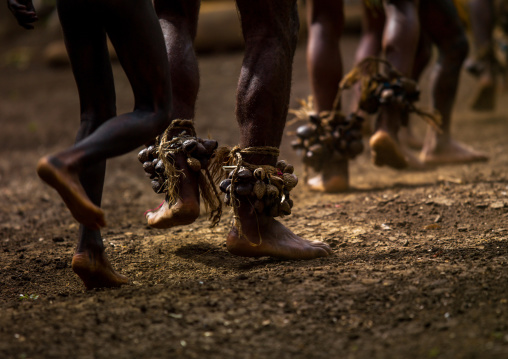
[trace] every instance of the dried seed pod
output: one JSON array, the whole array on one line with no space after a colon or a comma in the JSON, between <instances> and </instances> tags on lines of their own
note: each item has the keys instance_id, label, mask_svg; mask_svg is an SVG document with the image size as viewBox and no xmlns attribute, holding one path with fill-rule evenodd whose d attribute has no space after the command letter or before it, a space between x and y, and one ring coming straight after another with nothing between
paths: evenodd
<instances>
[{"instance_id":1,"label":"dried seed pod","mask_svg":"<svg viewBox=\"0 0 508 359\"><path fill-rule=\"evenodd\" d=\"M155 193L159 193L163 186L162 185L159 181L154 179L154 180L151 181L151 186L153 190Z\"/></svg>"},{"instance_id":2,"label":"dried seed pod","mask_svg":"<svg viewBox=\"0 0 508 359\"><path fill-rule=\"evenodd\" d=\"M203 157L207 157L208 155L206 148L201 143L197 143L196 147L194 149L191 153L193 154L193 157L201 158Z\"/></svg>"},{"instance_id":3,"label":"dried seed pod","mask_svg":"<svg viewBox=\"0 0 508 359\"><path fill-rule=\"evenodd\" d=\"M149 160L152 160L157 157L157 148L155 146L151 145L152 146L147 147L147 150L149 154Z\"/></svg>"},{"instance_id":4,"label":"dried seed pod","mask_svg":"<svg viewBox=\"0 0 508 359\"><path fill-rule=\"evenodd\" d=\"M273 175L271 176L270 177L270 183L276 187L277 187L278 190L281 191L284 185L284 183L283 179L277 176Z\"/></svg>"},{"instance_id":5,"label":"dried seed pod","mask_svg":"<svg viewBox=\"0 0 508 359\"><path fill-rule=\"evenodd\" d=\"M288 173L284 173L283 175L283 179L284 187L285 188L289 190L293 189L297 184L298 182L298 178L296 175Z\"/></svg>"},{"instance_id":6,"label":"dried seed pod","mask_svg":"<svg viewBox=\"0 0 508 359\"><path fill-rule=\"evenodd\" d=\"M297 128L296 133L297 136L303 139L305 139L309 138L313 135L314 135L316 128L314 125L310 125L306 124L308 125L303 125Z\"/></svg>"},{"instance_id":7,"label":"dried seed pod","mask_svg":"<svg viewBox=\"0 0 508 359\"><path fill-rule=\"evenodd\" d=\"M183 142L182 147L186 153L192 153L196 147L198 143L195 139L190 139Z\"/></svg>"},{"instance_id":8,"label":"dried seed pod","mask_svg":"<svg viewBox=\"0 0 508 359\"><path fill-rule=\"evenodd\" d=\"M157 164L155 166L155 171L160 174L165 172L165 166L162 160L158 160Z\"/></svg>"},{"instance_id":9,"label":"dried seed pod","mask_svg":"<svg viewBox=\"0 0 508 359\"><path fill-rule=\"evenodd\" d=\"M380 93L381 102L386 102L390 100L394 95L394 93L393 89L390 88L382 90L381 95Z\"/></svg>"},{"instance_id":10,"label":"dried seed pod","mask_svg":"<svg viewBox=\"0 0 508 359\"><path fill-rule=\"evenodd\" d=\"M272 198L278 197L279 193L279 191L277 187L271 184L268 184L266 187L266 193L267 197Z\"/></svg>"},{"instance_id":11,"label":"dried seed pod","mask_svg":"<svg viewBox=\"0 0 508 359\"><path fill-rule=\"evenodd\" d=\"M251 179L253 175L251 171L248 169L244 167L242 167L238 170L237 174L237 178L241 179L239 180L247 181Z\"/></svg>"},{"instance_id":12,"label":"dried seed pod","mask_svg":"<svg viewBox=\"0 0 508 359\"><path fill-rule=\"evenodd\" d=\"M279 215L290 215L291 213L291 207L287 201L285 201L281 203L279 207Z\"/></svg>"},{"instance_id":13,"label":"dried seed pod","mask_svg":"<svg viewBox=\"0 0 508 359\"><path fill-rule=\"evenodd\" d=\"M249 182L245 183L240 183L237 183L235 187L235 192L240 196L245 196L250 195L253 189L253 184Z\"/></svg>"},{"instance_id":14,"label":"dried seed pod","mask_svg":"<svg viewBox=\"0 0 508 359\"><path fill-rule=\"evenodd\" d=\"M152 161L148 161L143 163L143 168L146 173L153 174L155 173L155 167Z\"/></svg>"},{"instance_id":15,"label":"dried seed pod","mask_svg":"<svg viewBox=\"0 0 508 359\"><path fill-rule=\"evenodd\" d=\"M255 195L258 199L262 199L266 192L266 185L263 181L259 180L255 182L253 189L253 191Z\"/></svg>"},{"instance_id":16,"label":"dried seed pod","mask_svg":"<svg viewBox=\"0 0 508 359\"><path fill-rule=\"evenodd\" d=\"M284 170L284 173L288 173L292 174L294 171L294 166L290 164L288 164Z\"/></svg>"},{"instance_id":17,"label":"dried seed pod","mask_svg":"<svg viewBox=\"0 0 508 359\"><path fill-rule=\"evenodd\" d=\"M142 163L149 161L149 153L147 148L143 148L138 154L138 160Z\"/></svg>"},{"instance_id":18,"label":"dried seed pod","mask_svg":"<svg viewBox=\"0 0 508 359\"><path fill-rule=\"evenodd\" d=\"M257 168L256 170L255 168L253 175L254 173L255 178L261 181L263 181L265 179L266 175L266 173L264 169L262 168Z\"/></svg>"},{"instance_id":19,"label":"dried seed pod","mask_svg":"<svg viewBox=\"0 0 508 359\"><path fill-rule=\"evenodd\" d=\"M201 164L199 160L195 158L191 157L187 158L187 163L192 170L197 172L201 170Z\"/></svg>"},{"instance_id":20,"label":"dried seed pod","mask_svg":"<svg viewBox=\"0 0 508 359\"><path fill-rule=\"evenodd\" d=\"M231 179L225 179L220 182L219 187L222 192L227 193L227 190L231 183Z\"/></svg>"},{"instance_id":21,"label":"dried seed pod","mask_svg":"<svg viewBox=\"0 0 508 359\"><path fill-rule=\"evenodd\" d=\"M282 172L283 172L286 166L287 166L287 162L284 160L279 160L276 164L276 166L275 167Z\"/></svg>"},{"instance_id":22,"label":"dried seed pod","mask_svg":"<svg viewBox=\"0 0 508 359\"><path fill-rule=\"evenodd\" d=\"M202 141L202 143L206 150L208 155L210 155L216 150L218 146L218 142L216 140L208 139L207 139Z\"/></svg>"},{"instance_id":23,"label":"dried seed pod","mask_svg":"<svg viewBox=\"0 0 508 359\"><path fill-rule=\"evenodd\" d=\"M289 205L291 209L292 208L294 204L293 200L289 198L286 197L286 201Z\"/></svg>"},{"instance_id":24,"label":"dried seed pod","mask_svg":"<svg viewBox=\"0 0 508 359\"><path fill-rule=\"evenodd\" d=\"M264 210L265 206L264 202L261 200L255 200L253 206L255 210L258 214L262 214Z\"/></svg>"}]
</instances>

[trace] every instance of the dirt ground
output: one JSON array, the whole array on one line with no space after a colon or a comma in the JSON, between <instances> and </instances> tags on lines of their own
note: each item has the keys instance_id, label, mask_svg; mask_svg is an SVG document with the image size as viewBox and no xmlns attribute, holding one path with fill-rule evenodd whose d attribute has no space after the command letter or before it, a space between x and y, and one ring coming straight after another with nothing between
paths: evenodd
<instances>
[{"instance_id":1,"label":"dirt ground","mask_svg":"<svg viewBox=\"0 0 508 359\"><path fill-rule=\"evenodd\" d=\"M11 58L0 67L0 358L426 358L508 358L508 94L499 93L497 111L481 114L469 112L468 103L475 90L475 80L464 72L453 120L454 137L491 155L488 163L442 167L425 171L398 171L373 166L367 151L351 163L351 191L334 195L310 193L301 183L295 190L293 215L281 220L303 238L328 242L335 252L331 257L307 261L283 261L267 258L252 259L233 256L226 251L225 239L232 217L228 210L219 226L209 230L205 213L192 225L166 230L151 229L146 224L142 212L159 204L162 198L154 194L136 158L137 151L109 161L103 205L109 225L103 232L107 252L114 266L133 281L120 289L86 291L69 266L76 243L78 226L54 191L41 183L33 171L39 157L72 144L78 121L78 96L69 68L51 69L41 64L35 31L16 41L2 44L2 59ZM237 136L234 112L235 89L242 59L242 52L199 55L202 82L196 118L198 133L218 139L221 144L236 145ZM296 53L291 107L310 93L305 68L304 45L300 45ZM125 111L133 107L129 84L116 63L118 111ZM346 35L342 43L346 70L350 67L358 36ZM284 137L281 155L303 173L299 157L289 148L290 137ZM428 106L428 72L422 83L422 107ZM415 121L419 136L426 130L422 121ZM31 53L31 65L22 66Z\"/></svg>"}]
</instances>

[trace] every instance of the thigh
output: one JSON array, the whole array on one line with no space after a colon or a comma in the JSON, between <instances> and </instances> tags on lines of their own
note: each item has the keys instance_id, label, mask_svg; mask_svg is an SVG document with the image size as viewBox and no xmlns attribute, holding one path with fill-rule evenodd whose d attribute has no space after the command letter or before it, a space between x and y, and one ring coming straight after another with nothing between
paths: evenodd
<instances>
[{"instance_id":1,"label":"thigh","mask_svg":"<svg viewBox=\"0 0 508 359\"><path fill-rule=\"evenodd\" d=\"M105 15L104 24L107 33L114 47L120 62L132 86L137 106L154 105L167 107L169 99L171 95L169 65L166 53L166 48L161 28L153 6L151 0L109 0L104 2L103 11Z\"/></svg>"},{"instance_id":2,"label":"thigh","mask_svg":"<svg viewBox=\"0 0 508 359\"><path fill-rule=\"evenodd\" d=\"M115 94L113 76L107 46L107 38L106 33L93 8L87 1L71 0L58 0L57 6L66 46L80 98L82 112L89 111L95 112L107 105L114 113Z\"/></svg>"}]
</instances>

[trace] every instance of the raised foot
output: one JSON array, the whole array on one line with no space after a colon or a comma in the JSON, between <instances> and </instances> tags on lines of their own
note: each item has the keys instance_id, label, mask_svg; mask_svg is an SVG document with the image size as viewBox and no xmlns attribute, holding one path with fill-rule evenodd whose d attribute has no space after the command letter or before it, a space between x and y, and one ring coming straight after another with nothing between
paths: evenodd
<instances>
[{"instance_id":1,"label":"raised foot","mask_svg":"<svg viewBox=\"0 0 508 359\"><path fill-rule=\"evenodd\" d=\"M91 202L80 182L77 173L70 171L63 166L55 163L59 162L48 157L44 157L39 160L37 167L37 173L41 179L56 190L61 197L75 219L87 227L93 229L98 229L107 225L104 216L104 212L97 206Z\"/></svg>"},{"instance_id":2,"label":"raised foot","mask_svg":"<svg viewBox=\"0 0 508 359\"><path fill-rule=\"evenodd\" d=\"M88 290L96 288L101 288L118 287L129 282L128 278L120 274L113 269L107 257L104 252L98 255L87 252L80 253L76 253L73 257L72 262L72 269L81 279Z\"/></svg>"},{"instance_id":3,"label":"raised foot","mask_svg":"<svg viewBox=\"0 0 508 359\"><path fill-rule=\"evenodd\" d=\"M279 222L271 218L262 225L259 225L260 231L252 230L247 226L242 227L243 236L240 238L236 227L232 228L227 238L227 248L229 252L235 255L249 257L258 257L267 256L285 259L311 259L328 256L332 254L332 250L326 243L317 241L310 241L300 238ZM252 244L260 242L261 237L261 244L257 245Z\"/></svg>"},{"instance_id":4,"label":"raised foot","mask_svg":"<svg viewBox=\"0 0 508 359\"><path fill-rule=\"evenodd\" d=\"M178 199L174 205L170 206L166 199L159 208L155 210L146 212L146 217L148 225L155 228L169 228L182 225L186 225L194 222L200 214L199 202L197 200L193 199L188 200Z\"/></svg>"},{"instance_id":5,"label":"raised foot","mask_svg":"<svg viewBox=\"0 0 508 359\"><path fill-rule=\"evenodd\" d=\"M443 143L431 149L424 149L420 156L421 160L426 164L436 165L453 164L461 164L475 162L483 162L488 160L489 158L486 154L475 150L459 142L451 140L443 144Z\"/></svg>"},{"instance_id":6,"label":"raised foot","mask_svg":"<svg viewBox=\"0 0 508 359\"><path fill-rule=\"evenodd\" d=\"M383 166L385 165L397 169L402 169L407 167L408 163L397 141L391 137L388 133L382 130L378 130L369 140L373 161L376 166Z\"/></svg>"}]
</instances>

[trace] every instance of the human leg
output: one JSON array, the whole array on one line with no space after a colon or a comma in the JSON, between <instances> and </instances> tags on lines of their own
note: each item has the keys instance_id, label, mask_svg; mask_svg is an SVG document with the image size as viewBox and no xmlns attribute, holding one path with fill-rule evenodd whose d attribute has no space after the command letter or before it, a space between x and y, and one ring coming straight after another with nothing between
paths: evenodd
<instances>
[{"instance_id":1,"label":"human leg","mask_svg":"<svg viewBox=\"0 0 508 359\"><path fill-rule=\"evenodd\" d=\"M342 65L342 58L339 43L343 28L344 21L343 0L312 0L307 2L308 41L307 46L307 67L315 108L317 115L323 111L332 111L339 84L343 76ZM348 171L348 159L335 159L331 158L326 160L320 172L308 181L309 187L314 190L325 192L337 192L347 190L349 186Z\"/></svg>"},{"instance_id":2,"label":"human leg","mask_svg":"<svg viewBox=\"0 0 508 359\"><path fill-rule=\"evenodd\" d=\"M462 65L468 51L468 42L456 10L451 0L430 0L422 3L421 12L422 29L429 35L434 44L438 47L439 53L438 61L433 70L431 84L433 106L441 115L442 124L441 129L443 133L438 133L435 129L429 128L424 142L424 146L420 156L423 162L431 164L461 163L487 160L487 156L464 145L452 138L451 129L451 122L453 106L455 101Z\"/></svg>"},{"instance_id":3,"label":"human leg","mask_svg":"<svg viewBox=\"0 0 508 359\"><path fill-rule=\"evenodd\" d=\"M171 82L178 85L178 90L173 92L173 119L185 119L194 120L195 114L195 107L200 81L198 65L193 46L193 42L196 36L198 16L200 4L200 0L181 0L177 1L155 0L154 5L164 36L170 68ZM146 215L148 224L156 228L167 228L192 223L200 214L200 204L198 182L198 174L190 169L186 162L186 156L178 153L175 157L175 167L181 170L177 188L178 197L175 203L170 203L167 195L161 207L156 210L147 211ZM177 135L179 130L173 130L169 135Z\"/></svg>"},{"instance_id":4,"label":"human leg","mask_svg":"<svg viewBox=\"0 0 508 359\"><path fill-rule=\"evenodd\" d=\"M493 0L469 0L468 5L474 47L476 48L476 58L469 60L466 64L466 68L474 75L478 77L478 82L479 88L474 98L471 106L473 110L480 111L492 111L495 106L497 63L494 52L494 39L493 34L495 21Z\"/></svg>"},{"instance_id":5,"label":"human leg","mask_svg":"<svg viewBox=\"0 0 508 359\"><path fill-rule=\"evenodd\" d=\"M104 223L97 220L93 211L87 211L86 205L90 203L93 209L99 210L104 179L106 159L127 152L148 141L165 128L170 110L170 83L157 77L168 72L163 46L162 35L151 4L147 2L135 9L117 2L106 2L103 8L90 7L87 2L59 0L57 5L68 52L80 98L81 122L75 145L54 155L45 157L39 162L38 172L42 179L52 186L61 194L72 213L81 223L78 246L73 258L72 267L88 288L120 286L128 281L125 277L114 271L105 253L99 229ZM132 85L136 102L135 111L116 117L114 85L106 44L106 31L108 32L127 75ZM115 17L120 11L124 16L124 21L115 21ZM108 17L108 28L100 20L102 15Z\"/></svg>"},{"instance_id":6,"label":"human leg","mask_svg":"<svg viewBox=\"0 0 508 359\"><path fill-rule=\"evenodd\" d=\"M420 30L418 14L418 1L408 0L384 0L384 7L386 19L383 35L383 52L385 57L403 76L411 77L414 58L416 53ZM401 125L403 109L396 104L381 106L375 125L375 131L369 141L374 163L379 166L387 165L394 168L403 168L408 166L406 155L399 145L398 138L398 132Z\"/></svg>"},{"instance_id":7,"label":"human leg","mask_svg":"<svg viewBox=\"0 0 508 359\"><path fill-rule=\"evenodd\" d=\"M298 15L296 9L296 1L292 0L273 1L269 0L256 1L246 0L236 0L240 13L245 44L245 54L238 86L236 115L240 128L240 148L257 148L263 147L278 148L282 138L289 102L293 56L296 48L298 29ZM297 236L271 216L264 214L257 214L248 199L244 198L239 201L237 223L231 230L227 239L227 248L233 254L252 257L269 256L293 259L307 259L329 255L332 251L325 243L307 241ZM245 154L243 158L246 162L256 165L276 165L277 156L254 151L254 153ZM240 232L238 224L242 227Z\"/></svg>"}]
</instances>

